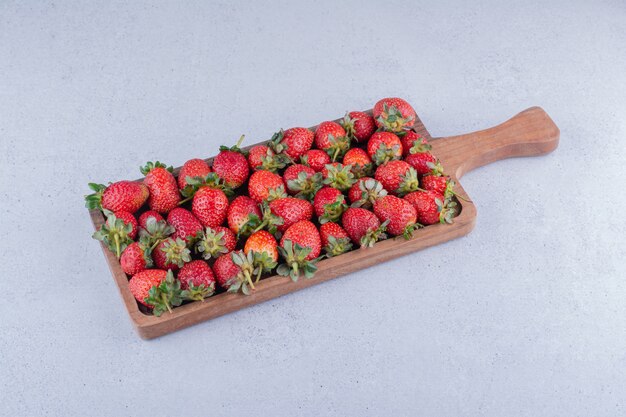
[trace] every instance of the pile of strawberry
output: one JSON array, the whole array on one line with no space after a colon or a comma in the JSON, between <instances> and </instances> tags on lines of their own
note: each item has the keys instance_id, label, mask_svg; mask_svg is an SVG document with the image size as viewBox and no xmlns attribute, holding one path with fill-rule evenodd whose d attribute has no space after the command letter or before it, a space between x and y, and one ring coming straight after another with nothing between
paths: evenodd
<instances>
[{"instance_id":1,"label":"pile of strawberry","mask_svg":"<svg viewBox=\"0 0 626 417\"><path fill-rule=\"evenodd\" d=\"M226 291L250 294L259 280L275 272L296 281L300 276L313 277L320 259L339 255L356 247L369 247L390 235L411 238L414 229L439 222L450 223L455 213L453 183L443 172L441 165L430 152L430 144L413 129L417 114L407 101L397 98L385 98L375 104L372 116L360 111L349 112L341 122L324 121L314 131L298 127L280 131L265 145L254 146L247 152L239 148L243 138L232 148L222 146L212 165L201 159L188 160L175 178L171 168L159 162L151 163L140 169L145 176L143 182L120 181L109 185L89 184L94 193L86 196L87 208L103 210L107 222L92 236L104 243L119 258L122 269L130 278L129 287L138 302L149 308L157 316L187 300L201 300L214 294L217 286Z\"/></svg>"}]
</instances>

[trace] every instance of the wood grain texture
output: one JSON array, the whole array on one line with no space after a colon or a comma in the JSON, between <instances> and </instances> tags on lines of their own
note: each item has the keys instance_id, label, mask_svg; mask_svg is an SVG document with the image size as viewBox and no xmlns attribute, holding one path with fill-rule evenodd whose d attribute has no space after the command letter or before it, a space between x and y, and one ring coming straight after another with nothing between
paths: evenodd
<instances>
[{"instance_id":1,"label":"wood grain texture","mask_svg":"<svg viewBox=\"0 0 626 417\"><path fill-rule=\"evenodd\" d=\"M172 314L167 314L157 317L142 312L128 288L128 280L114 254L101 244L102 250L132 321L141 337L147 340L265 301L350 273L465 235L471 231L475 224L476 208L471 202L460 201L461 210L452 225L431 225L417 231L411 240L391 239L376 243L374 247L354 250L340 256L319 261L317 274L311 279L300 278L295 284L289 277L274 276L264 279L255 285L256 289L249 297L241 294L222 293L200 302L193 302L174 309ZM558 146L559 130L547 114L540 107L533 107L522 112L505 122L492 128L462 135L432 139L419 117L415 128L421 135L432 141L434 155L440 158L445 170L457 183L455 190L459 196L470 200L458 180L464 173L491 162L510 157L541 155L552 151ZM91 209L90 214L95 230L105 222L101 211Z\"/></svg>"}]
</instances>

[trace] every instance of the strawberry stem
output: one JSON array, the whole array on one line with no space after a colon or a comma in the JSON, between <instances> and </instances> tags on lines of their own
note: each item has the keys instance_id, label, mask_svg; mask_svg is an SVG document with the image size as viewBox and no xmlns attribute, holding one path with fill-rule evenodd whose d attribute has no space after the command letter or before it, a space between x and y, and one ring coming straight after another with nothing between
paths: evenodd
<instances>
[{"instance_id":1,"label":"strawberry stem","mask_svg":"<svg viewBox=\"0 0 626 417\"><path fill-rule=\"evenodd\" d=\"M179 206L184 204L189 201L193 199L194 195L192 195L182 200L178 203Z\"/></svg>"},{"instance_id":2,"label":"strawberry stem","mask_svg":"<svg viewBox=\"0 0 626 417\"><path fill-rule=\"evenodd\" d=\"M332 161L335 162L340 150L340 149L338 146L335 150L334 155L333 153Z\"/></svg>"},{"instance_id":3,"label":"strawberry stem","mask_svg":"<svg viewBox=\"0 0 626 417\"><path fill-rule=\"evenodd\" d=\"M254 291L255 287L250 275L249 271L244 271L244 275L250 286Z\"/></svg>"},{"instance_id":4,"label":"strawberry stem","mask_svg":"<svg viewBox=\"0 0 626 417\"><path fill-rule=\"evenodd\" d=\"M241 135L241 136L236 144L236 148L239 148L243 141L245 137L245 135Z\"/></svg>"},{"instance_id":5,"label":"strawberry stem","mask_svg":"<svg viewBox=\"0 0 626 417\"><path fill-rule=\"evenodd\" d=\"M116 250L116 254L118 259L119 259L121 255L120 250L120 246L119 235L116 233L114 237Z\"/></svg>"},{"instance_id":6,"label":"strawberry stem","mask_svg":"<svg viewBox=\"0 0 626 417\"><path fill-rule=\"evenodd\" d=\"M161 298L166 307L171 314L172 312L172 310L168 300L167 299L166 295L163 292L161 295Z\"/></svg>"}]
</instances>

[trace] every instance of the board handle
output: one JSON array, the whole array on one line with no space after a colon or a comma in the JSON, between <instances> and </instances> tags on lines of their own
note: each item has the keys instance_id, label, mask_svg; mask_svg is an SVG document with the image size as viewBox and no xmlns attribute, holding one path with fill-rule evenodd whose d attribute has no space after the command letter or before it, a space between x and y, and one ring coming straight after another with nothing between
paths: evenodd
<instances>
[{"instance_id":1,"label":"board handle","mask_svg":"<svg viewBox=\"0 0 626 417\"><path fill-rule=\"evenodd\" d=\"M559 129L546 112L541 107L531 107L521 112L505 122L494 127L466 134L435 139L432 141L433 153L442 160L443 166L458 178L475 168L506 158L547 154L555 149L558 145L560 133Z\"/></svg>"}]
</instances>

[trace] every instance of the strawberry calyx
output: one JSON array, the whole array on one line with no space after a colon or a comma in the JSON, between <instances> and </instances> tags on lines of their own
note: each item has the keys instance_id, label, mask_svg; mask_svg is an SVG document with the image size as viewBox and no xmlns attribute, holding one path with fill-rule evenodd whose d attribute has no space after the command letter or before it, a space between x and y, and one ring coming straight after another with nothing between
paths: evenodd
<instances>
[{"instance_id":1,"label":"strawberry calyx","mask_svg":"<svg viewBox=\"0 0 626 417\"><path fill-rule=\"evenodd\" d=\"M190 283L187 290L183 290L181 294L182 298L186 300L193 301L201 301L203 302L205 298L212 296L215 292L215 284L213 283L207 286L206 284L201 284L197 286Z\"/></svg>"},{"instance_id":2,"label":"strawberry calyx","mask_svg":"<svg viewBox=\"0 0 626 417\"><path fill-rule=\"evenodd\" d=\"M303 274L308 279L312 278L317 270L316 264L322 257L316 258L312 260L307 260L306 258L312 249L308 247L303 247L297 243L295 243L289 239L285 239L282 246L277 247L279 252L285 260L285 263L278 266L277 273L282 276L289 276L293 282L297 282L298 278Z\"/></svg>"},{"instance_id":3,"label":"strawberry calyx","mask_svg":"<svg viewBox=\"0 0 626 417\"><path fill-rule=\"evenodd\" d=\"M208 260L212 258L217 258L223 254L229 253L228 251L224 237L226 231L217 231L209 227L207 227L202 233L195 247L196 252L201 254L204 260Z\"/></svg>"},{"instance_id":4,"label":"strawberry calyx","mask_svg":"<svg viewBox=\"0 0 626 417\"><path fill-rule=\"evenodd\" d=\"M190 251L187 247L187 243L183 239L179 238L174 239L172 238L168 238L160 249L166 256L166 263L169 264L178 265L176 266L181 267L186 263L191 261L191 256Z\"/></svg>"},{"instance_id":5,"label":"strawberry calyx","mask_svg":"<svg viewBox=\"0 0 626 417\"><path fill-rule=\"evenodd\" d=\"M406 125L413 121L414 117L412 116L405 118L403 117L401 112L394 106L390 106L384 103L383 107L383 111L380 115L377 120L383 130L394 132L401 132Z\"/></svg>"},{"instance_id":6,"label":"strawberry calyx","mask_svg":"<svg viewBox=\"0 0 626 417\"><path fill-rule=\"evenodd\" d=\"M322 187L323 178L321 173L316 173L310 176L305 172L300 172L297 178L287 182L287 185L290 190L297 193L295 195L296 197L312 201L315 195Z\"/></svg>"},{"instance_id":7,"label":"strawberry calyx","mask_svg":"<svg viewBox=\"0 0 626 417\"><path fill-rule=\"evenodd\" d=\"M257 229L262 223L261 219L255 214L249 214L246 221L240 225L236 236L238 241L240 237L246 237L250 235L257 230Z\"/></svg>"},{"instance_id":8,"label":"strawberry calyx","mask_svg":"<svg viewBox=\"0 0 626 417\"><path fill-rule=\"evenodd\" d=\"M323 183L337 189L341 191L347 191L356 181L356 180L352 171L352 165L334 164L328 164L324 167L327 171L326 177L323 182Z\"/></svg>"},{"instance_id":9,"label":"strawberry calyx","mask_svg":"<svg viewBox=\"0 0 626 417\"><path fill-rule=\"evenodd\" d=\"M404 237L405 240L409 240L412 238L415 231L425 226L421 224L416 222L408 225L404 228L403 232L400 236Z\"/></svg>"},{"instance_id":10,"label":"strawberry calyx","mask_svg":"<svg viewBox=\"0 0 626 417\"><path fill-rule=\"evenodd\" d=\"M103 210L107 220L97 231L93 233L92 237L104 243L116 256L119 259L124 249L134 241L128 236L132 233L132 223L125 223L122 218L117 218L114 213L108 210Z\"/></svg>"},{"instance_id":11,"label":"strawberry calyx","mask_svg":"<svg viewBox=\"0 0 626 417\"><path fill-rule=\"evenodd\" d=\"M286 153L289 147L286 143L283 142L284 136L284 130L282 129L275 133L274 133L267 144L268 147L272 150L278 155L283 155L289 163L295 163Z\"/></svg>"},{"instance_id":12,"label":"strawberry calyx","mask_svg":"<svg viewBox=\"0 0 626 417\"><path fill-rule=\"evenodd\" d=\"M357 142L359 142L358 141L355 136L355 124L356 120L350 117L348 112L340 122L340 123L346 132L347 137L352 141L353 140Z\"/></svg>"},{"instance_id":13,"label":"strawberry calyx","mask_svg":"<svg viewBox=\"0 0 626 417\"><path fill-rule=\"evenodd\" d=\"M155 316L159 317L166 311L172 312L172 306L180 306L184 300L182 288L179 280L175 279L172 271L168 270L165 280L161 283L152 287L148 292L148 296L144 299L145 303L152 306L152 311Z\"/></svg>"},{"instance_id":14,"label":"strawberry calyx","mask_svg":"<svg viewBox=\"0 0 626 417\"><path fill-rule=\"evenodd\" d=\"M177 204L182 205L193 199L198 190L203 187L207 187L220 190L224 192L226 196L231 197L235 194L232 188L225 184L224 180L215 172L211 172L204 176L186 177L185 180L187 185L181 190L181 193L184 198Z\"/></svg>"},{"instance_id":15,"label":"strawberry calyx","mask_svg":"<svg viewBox=\"0 0 626 417\"><path fill-rule=\"evenodd\" d=\"M85 207L91 210L97 209L98 210L102 210L102 204L101 206L102 198L103 194L107 187L102 184L93 183L89 183L88 186L94 193L85 196Z\"/></svg>"},{"instance_id":16,"label":"strawberry calyx","mask_svg":"<svg viewBox=\"0 0 626 417\"><path fill-rule=\"evenodd\" d=\"M221 145L219 149L222 152L227 152L227 151L239 153L247 157L248 153L247 151L241 149L240 147L245 137L245 135L241 135L239 139L236 144L231 147L225 146L226 145Z\"/></svg>"},{"instance_id":17,"label":"strawberry calyx","mask_svg":"<svg viewBox=\"0 0 626 417\"><path fill-rule=\"evenodd\" d=\"M340 157L342 157L350 148L350 139L346 136L335 137L334 135L330 134L328 136L328 140L330 144L324 151L331 157L331 161L334 162Z\"/></svg>"},{"instance_id":18,"label":"strawberry calyx","mask_svg":"<svg viewBox=\"0 0 626 417\"><path fill-rule=\"evenodd\" d=\"M273 152L271 148L269 148L266 153L266 155L261 156L261 165L256 170L264 170L272 172L276 172L281 169L285 168L291 161L286 154L278 153Z\"/></svg>"},{"instance_id":19,"label":"strawberry calyx","mask_svg":"<svg viewBox=\"0 0 626 417\"><path fill-rule=\"evenodd\" d=\"M436 162L427 162L427 167L430 168L430 174L432 175L439 176L443 176L444 172L443 167L440 161L436 159Z\"/></svg>"},{"instance_id":20,"label":"strawberry calyx","mask_svg":"<svg viewBox=\"0 0 626 417\"><path fill-rule=\"evenodd\" d=\"M453 219L457 214L457 203L450 198L445 198L443 202L438 197L435 200L439 214L439 220L441 224L453 224Z\"/></svg>"},{"instance_id":21,"label":"strawberry calyx","mask_svg":"<svg viewBox=\"0 0 626 417\"><path fill-rule=\"evenodd\" d=\"M245 295L250 295L251 290L255 289L254 284L251 277L257 273L254 263L253 255L251 250L247 255L242 251L231 252L231 258L234 264L238 266L240 269L239 273L228 282L228 292L235 293L240 291Z\"/></svg>"},{"instance_id":22,"label":"strawberry calyx","mask_svg":"<svg viewBox=\"0 0 626 417\"><path fill-rule=\"evenodd\" d=\"M325 204L323 210L324 210L323 214L319 217L319 221L321 225L327 222L338 222L341 217L343 213L348 207L345 201L345 195L338 195L333 203Z\"/></svg>"},{"instance_id":23,"label":"strawberry calyx","mask_svg":"<svg viewBox=\"0 0 626 417\"><path fill-rule=\"evenodd\" d=\"M424 153L429 151L433 148L430 144L426 143L424 138L420 137L414 141L411 148L409 150L409 154Z\"/></svg>"},{"instance_id":24,"label":"strawberry calyx","mask_svg":"<svg viewBox=\"0 0 626 417\"><path fill-rule=\"evenodd\" d=\"M153 170L157 168L163 168L170 172L171 174L173 171L173 167L160 162L161 161L157 161L155 162L147 162L145 166L141 167L140 166L140 170L143 175L146 175Z\"/></svg>"},{"instance_id":25,"label":"strawberry calyx","mask_svg":"<svg viewBox=\"0 0 626 417\"><path fill-rule=\"evenodd\" d=\"M400 154L401 154L399 145L393 145L392 147L388 147L386 143L381 143L372 158L376 165L381 165L386 163L392 160L400 159Z\"/></svg>"},{"instance_id":26,"label":"strawberry calyx","mask_svg":"<svg viewBox=\"0 0 626 417\"><path fill-rule=\"evenodd\" d=\"M389 225L389 220L384 221L379 227L369 230L366 234L361 237L360 242L360 246L364 248L367 247L373 247L376 242L380 240L383 240L387 238L386 230L388 223Z\"/></svg>"},{"instance_id":27,"label":"strawberry calyx","mask_svg":"<svg viewBox=\"0 0 626 417\"><path fill-rule=\"evenodd\" d=\"M359 183L359 188L361 191L361 198L351 204L351 207L356 207L371 208L376 200L387 195L387 191L383 187L382 183L374 179L368 179Z\"/></svg>"},{"instance_id":28,"label":"strawberry calyx","mask_svg":"<svg viewBox=\"0 0 626 417\"><path fill-rule=\"evenodd\" d=\"M337 238L334 236L328 236L328 244L323 248L328 257L338 256L352 249L352 244L349 238L346 237L342 238Z\"/></svg>"},{"instance_id":29,"label":"strawberry calyx","mask_svg":"<svg viewBox=\"0 0 626 417\"><path fill-rule=\"evenodd\" d=\"M368 163L363 165L359 164L353 164L351 170L353 172L354 176L355 179L359 179L364 177L368 177L372 175L373 171L373 165L372 163Z\"/></svg>"},{"instance_id":30,"label":"strawberry calyx","mask_svg":"<svg viewBox=\"0 0 626 417\"><path fill-rule=\"evenodd\" d=\"M277 267L277 263L268 253L264 251L263 252L249 251L252 253L253 261L253 265L256 271L256 276L255 283L259 281L263 273L268 273Z\"/></svg>"},{"instance_id":31,"label":"strawberry calyx","mask_svg":"<svg viewBox=\"0 0 626 417\"><path fill-rule=\"evenodd\" d=\"M261 206L263 220L252 232L256 232L265 228L267 231L273 235L277 235L277 226L284 225L284 219L277 215L272 212L267 201Z\"/></svg>"},{"instance_id":32,"label":"strawberry calyx","mask_svg":"<svg viewBox=\"0 0 626 417\"><path fill-rule=\"evenodd\" d=\"M418 177L417 172L412 166L407 171L402 177L401 182L399 186L396 190L396 194L401 197L411 192L416 191L420 189Z\"/></svg>"},{"instance_id":33,"label":"strawberry calyx","mask_svg":"<svg viewBox=\"0 0 626 417\"><path fill-rule=\"evenodd\" d=\"M266 199L265 200L266 202L270 202L278 199L285 198L287 197L287 193L286 193L284 185L281 185L275 188L269 188L268 191L268 195Z\"/></svg>"},{"instance_id":34,"label":"strawberry calyx","mask_svg":"<svg viewBox=\"0 0 626 417\"><path fill-rule=\"evenodd\" d=\"M175 229L164 220L157 221L155 217L149 217L146 222L146 229L142 228L139 229L139 241L148 248L150 252L163 240L167 238L176 231Z\"/></svg>"}]
</instances>

